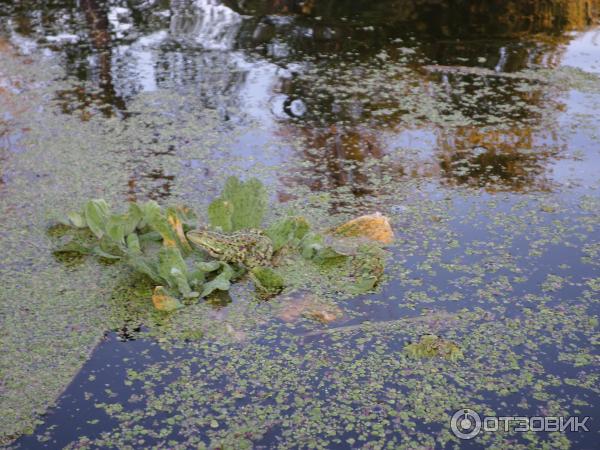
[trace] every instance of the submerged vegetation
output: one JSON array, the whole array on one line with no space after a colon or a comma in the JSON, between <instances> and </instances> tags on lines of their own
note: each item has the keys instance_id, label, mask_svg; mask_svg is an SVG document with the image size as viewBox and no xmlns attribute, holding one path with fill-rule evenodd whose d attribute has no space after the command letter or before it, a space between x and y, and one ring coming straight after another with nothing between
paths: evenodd
<instances>
[{"instance_id":1,"label":"submerged vegetation","mask_svg":"<svg viewBox=\"0 0 600 450\"><path fill-rule=\"evenodd\" d=\"M309 222L302 216L288 216L261 230L268 202L267 191L259 180L253 179L243 182L232 176L226 182L222 195L208 206L209 227L202 226L196 230L197 215L186 206L161 208L154 200L142 204L130 203L126 213L113 213L105 199L89 200L80 212L70 212L63 224L74 228L73 232L65 233L63 243L54 251L58 254L76 253L95 256L109 260L120 260L145 276L155 284L152 300L158 310L171 311L182 307L188 301L209 296L216 291L228 291L233 283L248 274L259 296L267 297L280 293L288 283L275 266L294 265L300 257L319 266L322 272L328 272L340 281L337 285L355 294L366 292L374 288L383 276L386 253L379 246L381 226L383 215L374 215L374 224L370 239L367 216L360 218L361 229L357 231L353 225L341 226L342 234L333 229L330 237L312 231ZM344 253L328 242L332 239L353 241L344 237L351 228L360 241L348 244L355 249L350 253ZM388 244L393 239L390 227L384 239Z\"/></svg>"}]
</instances>

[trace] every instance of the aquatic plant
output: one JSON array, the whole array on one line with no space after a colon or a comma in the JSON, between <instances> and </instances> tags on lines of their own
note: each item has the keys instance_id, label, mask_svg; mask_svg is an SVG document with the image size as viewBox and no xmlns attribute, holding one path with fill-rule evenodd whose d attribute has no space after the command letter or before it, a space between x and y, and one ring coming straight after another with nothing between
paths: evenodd
<instances>
[{"instance_id":1,"label":"aquatic plant","mask_svg":"<svg viewBox=\"0 0 600 450\"><path fill-rule=\"evenodd\" d=\"M422 358L441 357L453 361L460 359L463 357L462 351L458 345L453 342L444 339L432 334L427 334L422 336L418 342L411 343L405 346L405 352L410 356L416 358Z\"/></svg>"},{"instance_id":2,"label":"aquatic plant","mask_svg":"<svg viewBox=\"0 0 600 450\"><path fill-rule=\"evenodd\" d=\"M381 280L386 253L374 242L369 243L362 241L352 253L340 252L325 235L312 231L309 222L302 216L289 216L279 220L264 230L260 230L268 202L268 192L259 180L253 179L243 182L232 176L226 181L223 193L208 206L209 225L187 235L194 228L197 217L190 208L182 206L162 208L154 200L143 203L130 203L126 213L114 213L104 199L89 200L80 211L69 213L63 223L75 229L55 252L93 255L108 260L121 261L148 277L155 285L152 298L154 306L159 310L170 311L180 308L189 300L206 297L217 291L228 291L233 283L247 272L261 298L279 294L288 284L275 267L272 256L286 253L288 264L294 264L294 256L307 261L338 278L338 285L344 285L350 293L357 294L371 290ZM265 265L253 266L249 261L265 261ZM260 237L262 247L255 245ZM252 255L252 250L260 254Z\"/></svg>"}]
</instances>

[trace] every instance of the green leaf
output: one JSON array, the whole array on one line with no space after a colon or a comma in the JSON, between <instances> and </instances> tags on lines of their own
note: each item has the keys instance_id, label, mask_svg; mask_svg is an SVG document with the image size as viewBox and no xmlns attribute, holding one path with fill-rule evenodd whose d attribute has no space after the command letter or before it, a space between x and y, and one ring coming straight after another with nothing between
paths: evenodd
<instances>
[{"instance_id":1,"label":"green leaf","mask_svg":"<svg viewBox=\"0 0 600 450\"><path fill-rule=\"evenodd\" d=\"M309 231L310 226L304 217L298 216L294 216L292 217L287 217L271 225L266 231L266 235L272 240L274 252L289 244L296 245L304 238Z\"/></svg>"},{"instance_id":2,"label":"green leaf","mask_svg":"<svg viewBox=\"0 0 600 450\"><path fill-rule=\"evenodd\" d=\"M260 227L268 204L268 195L263 185L259 180L254 178L242 183L237 177L229 177L226 182L222 195L210 204L208 212L211 226L216 228L220 228L225 232L235 231L243 229Z\"/></svg>"},{"instance_id":3,"label":"green leaf","mask_svg":"<svg viewBox=\"0 0 600 450\"><path fill-rule=\"evenodd\" d=\"M140 243L149 242L160 242L162 241L162 237L159 232L153 231L149 231L151 232L144 233L139 235L139 239Z\"/></svg>"},{"instance_id":4,"label":"green leaf","mask_svg":"<svg viewBox=\"0 0 600 450\"><path fill-rule=\"evenodd\" d=\"M324 265L333 264L344 261L347 257L339 253L329 246L325 245L323 236L319 234L311 232L307 232L300 243L301 253L304 258L314 261L315 263Z\"/></svg>"},{"instance_id":5,"label":"green leaf","mask_svg":"<svg viewBox=\"0 0 600 450\"><path fill-rule=\"evenodd\" d=\"M75 212L71 212L67 214L67 216L69 221L74 227L79 228L85 228L87 227L87 223L83 214L81 213Z\"/></svg>"},{"instance_id":6,"label":"green leaf","mask_svg":"<svg viewBox=\"0 0 600 450\"><path fill-rule=\"evenodd\" d=\"M285 286L285 283L282 277L277 272L270 268L264 267L255 267L250 272L250 276L258 290L262 293L270 295L276 294L282 291Z\"/></svg>"},{"instance_id":7,"label":"green leaf","mask_svg":"<svg viewBox=\"0 0 600 450\"><path fill-rule=\"evenodd\" d=\"M206 261L201 261L196 263L198 269L206 273L209 273L219 269L222 265L221 262L217 261L212 261L204 262Z\"/></svg>"},{"instance_id":8,"label":"green leaf","mask_svg":"<svg viewBox=\"0 0 600 450\"><path fill-rule=\"evenodd\" d=\"M141 254L141 251L140 240L136 233L132 233L127 236L126 245L127 243L127 248L130 253L130 254L135 255Z\"/></svg>"},{"instance_id":9,"label":"green leaf","mask_svg":"<svg viewBox=\"0 0 600 450\"><path fill-rule=\"evenodd\" d=\"M194 298L199 296L199 293L193 290L190 285L188 280L187 273L183 273L180 269L176 268L171 268L171 277L175 280L177 288L182 295L186 298Z\"/></svg>"},{"instance_id":10,"label":"green leaf","mask_svg":"<svg viewBox=\"0 0 600 450\"><path fill-rule=\"evenodd\" d=\"M104 250L99 246L95 246L97 247L92 248L91 253L97 256L108 259L115 260L121 259L122 257L118 255L113 254Z\"/></svg>"},{"instance_id":11,"label":"green leaf","mask_svg":"<svg viewBox=\"0 0 600 450\"><path fill-rule=\"evenodd\" d=\"M155 201L150 201L143 205L144 220L150 228L160 234L166 247L173 247L177 246L177 239L174 231L170 225L165 215L163 215L160 207Z\"/></svg>"},{"instance_id":12,"label":"green leaf","mask_svg":"<svg viewBox=\"0 0 600 450\"><path fill-rule=\"evenodd\" d=\"M85 205L84 213L85 211L85 219L88 226L95 235L100 239L105 233L105 226L110 213L108 204L102 199L97 199L91 200Z\"/></svg>"},{"instance_id":13,"label":"green leaf","mask_svg":"<svg viewBox=\"0 0 600 450\"><path fill-rule=\"evenodd\" d=\"M246 228L257 228L261 226L268 204L268 194L262 183L257 179L253 178L245 182L241 182L235 177L230 177L227 181L224 189L223 198L232 202L234 206L234 213L232 217L232 226L234 231Z\"/></svg>"},{"instance_id":14,"label":"green leaf","mask_svg":"<svg viewBox=\"0 0 600 450\"><path fill-rule=\"evenodd\" d=\"M184 297L195 297L199 295L191 289L187 277L187 267L179 249L176 247L163 247L159 253L159 261L158 270L161 277L166 280L169 286L173 288L177 288Z\"/></svg>"},{"instance_id":15,"label":"green leaf","mask_svg":"<svg viewBox=\"0 0 600 450\"><path fill-rule=\"evenodd\" d=\"M215 228L219 228L224 232L231 232L233 229L232 219L234 210L234 207L232 203L226 200L216 199L208 206L208 216L211 227Z\"/></svg>"},{"instance_id":16,"label":"green leaf","mask_svg":"<svg viewBox=\"0 0 600 450\"><path fill-rule=\"evenodd\" d=\"M192 249L185 235L183 219L179 209L171 207L167 209L167 221L170 227L172 232L176 238L179 246L187 255Z\"/></svg>"},{"instance_id":17,"label":"green leaf","mask_svg":"<svg viewBox=\"0 0 600 450\"><path fill-rule=\"evenodd\" d=\"M301 247L301 252L303 257L310 260L316 257L319 253L324 247L323 241L323 237L316 233L307 233L300 243Z\"/></svg>"},{"instance_id":18,"label":"green leaf","mask_svg":"<svg viewBox=\"0 0 600 450\"><path fill-rule=\"evenodd\" d=\"M159 275L158 270L158 264L153 260L149 258L143 257L140 253L139 255L135 254L128 254L127 262L133 269L147 276L156 283L165 283L166 281Z\"/></svg>"},{"instance_id":19,"label":"green leaf","mask_svg":"<svg viewBox=\"0 0 600 450\"><path fill-rule=\"evenodd\" d=\"M229 264L221 262L223 268L221 273L217 275L214 279L204 284L204 288L200 296L205 297L209 295L216 290L221 290L225 291L229 289L231 285L230 281L235 275L235 271Z\"/></svg>"},{"instance_id":20,"label":"green leaf","mask_svg":"<svg viewBox=\"0 0 600 450\"><path fill-rule=\"evenodd\" d=\"M126 234L125 230L126 224L126 217L122 215L111 215L106 222L105 229L106 235L116 243L122 245L126 244L124 239Z\"/></svg>"},{"instance_id":21,"label":"green leaf","mask_svg":"<svg viewBox=\"0 0 600 450\"><path fill-rule=\"evenodd\" d=\"M202 286L206 278L206 272L205 272L200 269L196 269L189 272L188 273L188 281L191 287L193 287L195 291L196 290Z\"/></svg>"},{"instance_id":22,"label":"green leaf","mask_svg":"<svg viewBox=\"0 0 600 450\"><path fill-rule=\"evenodd\" d=\"M125 216L124 225L125 235L128 235L134 232L140 224L143 218L143 212L139 206L135 203L130 203L128 212Z\"/></svg>"},{"instance_id":23,"label":"green leaf","mask_svg":"<svg viewBox=\"0 0 600 450\"><path fill-rule=\"evenodd\" d=\"M184 225L191 226L197 222L197 216L195 212L188 207L181 205L174 207L179 217L184 224Z\"/></svg>"}]
</instances>

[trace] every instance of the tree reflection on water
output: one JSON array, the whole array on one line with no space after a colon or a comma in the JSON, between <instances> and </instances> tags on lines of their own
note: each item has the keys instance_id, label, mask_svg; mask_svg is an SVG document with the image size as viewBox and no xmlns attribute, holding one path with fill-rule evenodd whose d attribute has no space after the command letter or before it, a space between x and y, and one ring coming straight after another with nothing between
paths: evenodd
<instances>
[{"instance_id":1,"label":"tree reflection on water","mask_svg":"<svg viewBox=\"0 0 600 450\"><path fill-rule=\"evenodd\" d=\"M560 137L541 131L565 107L557 93L543 83L523 90L523 80L500 76L525 70L557 66L571 37L566 31L583 30L597 23L599 1L389 1L385 2L317 0L240 1L190 0L147 2L111 2L86 0L45 3L18 1L2 6L5 32L62 53L68 75L81 80L57 94L64 113L78 113L84 121L98 113L127 119L127 103L140 92L171 88L189 94L202 107L218 110L222 120L249 120L275 124L274 140L283 136L299 148L301 158L309 164L293 177L317 190L348 185L357 196L372 192L362 163L388 155L394 162L387 170L396 178L412 174L438 176L450 183L466 183L494 190L550 189L544 170L548 161L559 156L564 145ZM436 134L432 160L407 160L403 149L389 145L406 133ZM255 74L266 64L272 68L261 81L269 87L252 113L248 105L248 93L257 91ZM412 166L425 163L420 169Z\"/></svg>"}]
</instances>

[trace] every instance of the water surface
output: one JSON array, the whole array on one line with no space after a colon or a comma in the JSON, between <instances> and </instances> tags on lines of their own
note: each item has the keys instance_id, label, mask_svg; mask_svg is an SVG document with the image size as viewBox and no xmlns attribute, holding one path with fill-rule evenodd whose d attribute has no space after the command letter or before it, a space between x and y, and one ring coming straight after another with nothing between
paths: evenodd
<instances>
[{"instance_id":1,"label":"water surface","mask_svg":"<svg viewBox=\"0 0 600 450\"><path fill-rule=\"evenodd\" d=\"M449 420L454 411L467 407L488 415L591 415L590 433L484 433L467 443L474 448L594 448L598 431L598 354L600 133L600 33L597 1L264 1L82 1L0 2L0 214L2 350L0 354L2 406L0 442L16 448L398 448L449 448L466 445L451 434ZM105 265L91 259L57 260L48 226L89 198L104 197L115 205L152 198L163 204L185 202L202 214L230 174L259 178L269 187L274 205L268 221L289 209L302 213L323 228L375 210L390 216L397 236L386 271L386 281L376 292L354 298L317 290L321 303L342 308L345 317L326 326L303 316L290 323L282 311L311 293L290 293L259 303L246 284L226 298L203 301L169 317L153 311L149 298L151 286L118 265ZM466 357L460 361L410 359L402 348L428 332L458 342Z\"/></svg>"}]
</instances>

